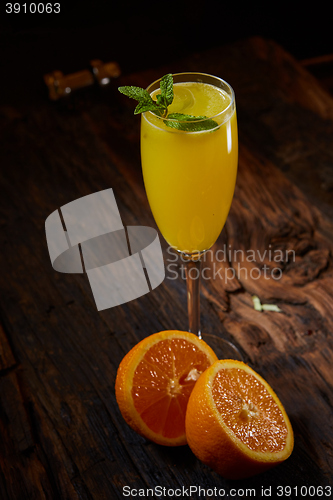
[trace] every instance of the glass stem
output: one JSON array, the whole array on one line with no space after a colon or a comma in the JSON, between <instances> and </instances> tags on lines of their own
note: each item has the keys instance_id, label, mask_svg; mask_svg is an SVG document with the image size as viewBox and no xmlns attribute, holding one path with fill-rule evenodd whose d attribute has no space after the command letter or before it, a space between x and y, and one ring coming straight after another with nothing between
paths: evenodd
<instances>
[{"instance_id":1,"label":"glass stem","mask_svg":"<svg viewBox=\"0 0 333 500\"><path fill-rule=\"evenodd\" d=\"M186 271L187 291L188 316L189 322L189 332L196 334L201 339L200 316L200 286L201 264L201 259L191 260L186 261L185 266Z\"/></svg>"}]
</instances>

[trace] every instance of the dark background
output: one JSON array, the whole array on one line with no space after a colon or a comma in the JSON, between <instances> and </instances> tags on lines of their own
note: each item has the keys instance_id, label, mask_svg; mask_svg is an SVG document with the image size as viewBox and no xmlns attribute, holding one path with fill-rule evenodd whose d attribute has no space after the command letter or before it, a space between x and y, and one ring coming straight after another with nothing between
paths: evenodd
<instances>
[{"instance_id":1,"label":"dark background","mask_svg":"<svg viewBox=\"0 0 333 500\"><path fill-rule=\"evenodd\" d=\"M190 53L256 35L275 40L299 60L311 58L333 52L332 20L330 4L326 2L289 2L288 6L281 2L261 2L260 7L254 2L229 2L214 0L198 2L180 0L164 2L134 2L94 1L60 0L61 14L6 14L6 1L2 2L0 50L1 59L1 102L24 97L28 90L41 92L42 75L57 69L66 74L87 68L91 59L100 59L106 62L114 60L118 62L123 74L161 65Z\"/></svg>"}]
</instances>

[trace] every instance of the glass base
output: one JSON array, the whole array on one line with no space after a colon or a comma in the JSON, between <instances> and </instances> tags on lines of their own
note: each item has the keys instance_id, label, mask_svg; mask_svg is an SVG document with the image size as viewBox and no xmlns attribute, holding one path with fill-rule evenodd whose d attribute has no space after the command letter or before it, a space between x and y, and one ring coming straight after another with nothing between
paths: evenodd
<instances>
[{"instance_id":1,"label":"glass base","mask_svg":"<svg viewBox=\"0 0 333 500\"><path fill-rule=\"evenodd\" d=\"M220 337L211 334L201 333L201 337L213 350L219 359L231 359L235 360L244 361L243 356L235 345L228 341Z\"/></svg>"}]
</instances>

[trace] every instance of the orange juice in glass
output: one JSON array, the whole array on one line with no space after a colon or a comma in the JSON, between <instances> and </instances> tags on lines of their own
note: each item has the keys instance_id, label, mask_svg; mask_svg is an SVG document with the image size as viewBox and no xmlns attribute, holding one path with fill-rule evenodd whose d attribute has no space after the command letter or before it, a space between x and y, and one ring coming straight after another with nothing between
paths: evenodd
<instances>
[{"instance_id":1,"label":"orange juice in glass","mask_svg":"<svg viewBox=\"0 0 333 500\"><path fill-rule=\"evenodd\" d=\"M233 90L229 84L215 76L199 73L180 73L173 75L173 102L169 107L167 116L161 117L150 111L143 113L141 121L141 155L144 183L149 203L156 223L165 239L171 247L182 254L186 262L189 322L189 331L197 334L201 337L199 308L200 258L216 241L226 221L232 200L236 181L238 157L238 142L235 98ZM188 130L179 130L174 119L167 117L175 113L180 113L195 117L200 117L198 131L188 117ZM160 91L160 79L150 85L147 89L153 99ZM214 126L205 128L206 120L213 120ZM196 268L196 273L191 272L192 268Z\"/></svg>"},{"instance_id":2,"label":"orange juice in glass","mask_svg":"<svg viewBox=\"0 0 333 500\"><path fill-rule=\"evenodd\" d=\"M144 182L150 206L157 225L169 245L179 251L188 254L202 253L214 244L224 225L230 208L236 180L238 152L237 125L234 95L230 87L221 80L214 77L203 78L207 75L174 75L174 99L168 110L169 114L177 112L191 115L212 117L216 123L216 128L198 131L184 131L171 128L165 124L166 119L162 119L152 112L143 113L141 129L141 156ZM153 98L159 89L157 81L148 88Z\"/></svg>"}]
</instances>

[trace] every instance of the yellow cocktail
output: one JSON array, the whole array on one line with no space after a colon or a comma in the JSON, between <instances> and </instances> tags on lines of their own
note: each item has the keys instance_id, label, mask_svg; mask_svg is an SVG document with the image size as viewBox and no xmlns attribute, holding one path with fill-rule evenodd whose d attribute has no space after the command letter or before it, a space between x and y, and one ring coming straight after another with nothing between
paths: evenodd
<instances>
[{"instance_id":1,"label":"yellow cocktail","mask_svg":"<svg viewBox=\"0 0 333 500\"><path fill-rule=\"evenodd\" d=\"M218 237L225 223L230 207L234 191L236 179L238 153L237 126L234 95L232 89L222 80L210 77L201 81L205 75L200 75L197 79L185 77L188 81L181 81L177 83L177 79L184 79L183 75L174 75L174 99L168 110L169 114L177 112L192 115L213 118L217 126L211 130L191 131L178 130L168 127L163 119L150 112L144 113L142 117L141 134L141 153L144 182L150 206L157 225L167 242L177 250L187 254L201 253L212 246ZM156 83L151 86L152 98L160 91Z\"/></svg>"},{"instance_id":2,"label":"yellow cocktail","mask_svg":"<svg viewBox=\"0 0 333 500\"><path fill-rule=\"evenodd\" d=\"M216 241L226 221L232 200L236 181L238 154L237 124L234 93L229 84L217 77L200 73L181 73L165 76L149 86L146 92L134 87L128 89L122 92L139 101L135 113L143 112L141 124L141 156L144 182L149 203L156 222L162 234L171 247L180 252L185 261L189 323L189 331L195 333L202 339L200 324L200 293L201 257ZM213 335L204 334L204 338L221 358L242 359L239 351L229 342ZM170 90L170 77L172 86Z\"/></svg>"}]
</instances>

